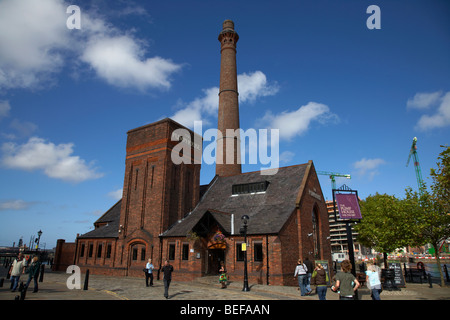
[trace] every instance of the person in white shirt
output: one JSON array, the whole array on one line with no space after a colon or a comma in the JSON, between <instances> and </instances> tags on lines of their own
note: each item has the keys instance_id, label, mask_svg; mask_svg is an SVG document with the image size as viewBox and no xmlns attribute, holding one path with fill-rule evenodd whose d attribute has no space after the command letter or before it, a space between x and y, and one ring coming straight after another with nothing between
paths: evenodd
<instances>
[{"instance_id":1,"label":"person in white shirt","mask_svg":"<svg viewBox=\"0 0 450 320\"><path fill-rule=\"evenodd\" d=\"M298 263L295 270L294 277L294 279L297 275L298 283L300 288L301 294L301 296L304 296L308 294L306 287L307 285L307 268L306 266L301 259L298 259Z\"/></svg>"},{"instance_id":2,"label":"person in white shirt","mask_svg":"<svg viewBox=\"0 0 450 320\"><path fill-rule=\"evenodd\" d=\"M380 294L382 290L381 283L379 277L378 267L377 266L373 264L369 264L366 273L366 281L371 291L371 294L372 300L381 300L380 298Z\"/></svg>"},{"instance_id":3,"label":"person in white shirt","mask_svg":"<svg viewBox=\"0 0 450 320\"><path fill-rule=\"evenodd\" d=\"M152 263L152 259L149 258L147 263L146 266L146 274L145 272L146 280L146 285L147 287L150 286L148 285L153 286L153 273L154 267ZM149 278L150 280L150 284L148 282Z\"/></svg>"},{"instance_id":4,"label":"person in white shirt","mask_svg":"<svg viewBox=\"0 0 450 320\"><path fill-rule=\"evenodd\" d=\"M25 264L24 265L25 262L23 258L23 254L19 252L18 258L14 260L14 261L10 270L12 290L10 291L14 292L17 288L21 274L24 272Z\"/></svg>"}]
</instances>

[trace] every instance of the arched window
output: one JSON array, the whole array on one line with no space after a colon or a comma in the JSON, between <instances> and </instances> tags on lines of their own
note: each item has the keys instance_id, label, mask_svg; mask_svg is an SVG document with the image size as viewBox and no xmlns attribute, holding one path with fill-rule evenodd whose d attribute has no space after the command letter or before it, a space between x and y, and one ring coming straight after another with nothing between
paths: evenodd
<instances>
[{"instance_id":1,"label":"arched window","mask_svg":"<svg viewBox=\"0 0 450 320\"><path fill-rule=\"evenodd\" d=\"M313 240L313 244L314 256L316 259L320 259L320 238L319 219L318 210L317 206L314 206L314 208L312 212L312 222L313 234L312 236Z\"/></svg>"}]
</instances>

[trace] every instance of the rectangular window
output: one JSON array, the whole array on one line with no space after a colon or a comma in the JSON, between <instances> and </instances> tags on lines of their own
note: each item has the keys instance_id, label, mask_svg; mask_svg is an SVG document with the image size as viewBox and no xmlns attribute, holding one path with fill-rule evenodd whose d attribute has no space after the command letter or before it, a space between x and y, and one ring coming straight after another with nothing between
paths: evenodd
<instances>
[{"instance_id":1,"label":"rectangular window","mask_svg":"<svg viewBox=\"0 0 450 320\"><path fill-rule=\"evenodd\" d=\"M183 244L182 251L182 260L188 260L189 256L189 244Z\"/></svg>"},{"instance_id":2,"label":"rectangular window","mask_svg":"<svg viewBox=\"0 0 450 320\"><path fill-rule=\"evenodd\" d=\"M141 248L141 261L145 261L146 249L145 248Z\"/></svg>"},{"instance_id":3,"label":"rectangular window","mask_svg":"<svg viewBox=\"0 0 450 320\"><path fill-rule=\"evenodd\" d=\"M262 243L254 243L254 261L263 261L263 247Z\"/></svg>"},{"instance_id":4,"label":"rectangular window","mask_svg":"<svg viewBox=\"0 0 450 320\"><path fill-rule=\"evenodd\" d=\"M102 252L102 244L98 244L97 251L97 258L101 258Z\"/></svg>"},{"instance_id":5,"label":"rectangular window","mask_svg":"<svg viewBox=\"0 0 450 320\"><path fill-rule=\"evenodd\" d=\"M262 182L250 183L246 184L242 184L232 185L232 193L233 195L246 194L252 194L260 192L264 192L266 191L269 184L269 182L268 181L264 181Z\"/></svg>"},{"instance_id":6,"label":"rectangular window","mask_svg":"<svg viewBox=\"0 0 450 320\"><path fill-rule=\"evenodd\" d=\"M93 243L89 244L89 253L88 254L89 258L92 258L93 254L93 244L91 244Z\"/></svg>"},{"instance_id":7,"label":"rectangular window","mask_svg":"<svg viewBox=\"0 0 450 320\"><path fill-rule=\"evenodd\" d=\"M107 244L106 258L109 258L107 259L111 258L112 245L111 244Z\"/></svg>"},{"instance_id":8,"label":"rectangular window","mask_svg":"<svg viewBox=\"0 0 450 320\"><path fill-rule=\"evenodd\" d=\"M81 246L80 253L80 257L84 257L85 248L85 244L82 244Z\"/></svg>"},{"instance_id":9,"label":"rectangular window","mask_svg":"<svg viewBox=\"0 0 450 320\"><path fill-rule=\"evenodd\" d=\"M135 261L137 260L138 250L137 248L133 248L132 255L132 260Z\"/></svg>"},{"instance_id":10,"label":"rectangular window","mask_svg":"<svg viewBox=\"0 0 450 320\"><path fill-rule=\"evenodd\" d=\"M175 244L169 244L169 260L175 260Z\"/></svg>"},{"instance_id":11,"label":"rectangular window","mask_svg":"<svg viewBox=\"0 0 450 320\"><path fill-rule=\"evenodd\" d=\"M245 252L243 251L242 250L242 243L236 243L236 261L244 261L244 256Z\"/></svg>"}]
</instances>

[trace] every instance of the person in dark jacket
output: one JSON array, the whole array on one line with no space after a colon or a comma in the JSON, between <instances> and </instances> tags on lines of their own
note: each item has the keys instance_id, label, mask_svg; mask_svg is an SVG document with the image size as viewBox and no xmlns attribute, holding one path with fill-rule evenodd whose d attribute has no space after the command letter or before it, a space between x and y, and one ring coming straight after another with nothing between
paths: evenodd
<instances>
[{"instance_id":1,"label":"person in dark jacket","mask_svg":"<svg viewBox=\"0 0 450 320\"><path fill-rule=\"evenodd\" d=\"M164 282L164 286L165 290L164 292L164 296L166 299L170 299L169 298L168 292L171 281L172 274L173 270L174 270L172 265L169 264L168 260L166 260L163 267L161 269L164 275L164 279L163 277Z\"/></svg>"},{"instance_id":2,"label":"person in dark jacket","mask_svg":"<svg viewBox=\"0 0 450 320\"><path fill-rule=\"evenodd\" d=\"M34 288L33 293L39 292L38 291L38 280L40 269L41 264L37 256L34 256L30 265L27 270L27 273L29 273L29 277L25 286L27 289L32 279L34 280Z\"/></svg>"},{"instance_id":3,"label":"person in dark jacket","mask_svg":"<svg viewBox=\"0 0 450 320\"><path fill-rule=\"evenodd\" d=\"M316 290L319 298L319 300L326 300L327 286L328 280L329 282L328 274L320 263L318 263L315 269L312 274L312 279L311 283L316 286Z\"/></svg>"}]
</instances>

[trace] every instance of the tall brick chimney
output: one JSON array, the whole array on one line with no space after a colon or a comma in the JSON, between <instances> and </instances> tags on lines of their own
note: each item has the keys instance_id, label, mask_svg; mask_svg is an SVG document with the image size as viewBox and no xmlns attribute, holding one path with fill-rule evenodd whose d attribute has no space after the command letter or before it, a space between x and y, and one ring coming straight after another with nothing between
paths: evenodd
<instances>
[{"instance_id":1,"label":"tall brick chimney","mask_svg":"<svg viewBox=\"0 0 450 320\"><path fill-rule=\"evenodd\" d=\"M240 142L240 137L238 129L240 128L239 117L238 89L237 80L236 57L236 44L239 38L238 34L234 29L234 22L226 19L223 23L223 28L219 35L218 39L221 43L221 59L220 82L219 98L218 121L218 136L216 154L216 175L223 176L241 174ZM227 132L227 129L232 129L232 132ZM223 136L220 140L220 132Z\"/></svg>"}]
</instances>

